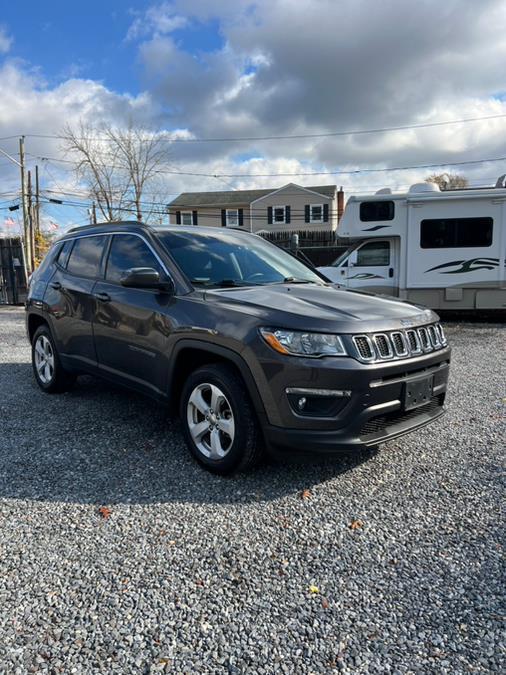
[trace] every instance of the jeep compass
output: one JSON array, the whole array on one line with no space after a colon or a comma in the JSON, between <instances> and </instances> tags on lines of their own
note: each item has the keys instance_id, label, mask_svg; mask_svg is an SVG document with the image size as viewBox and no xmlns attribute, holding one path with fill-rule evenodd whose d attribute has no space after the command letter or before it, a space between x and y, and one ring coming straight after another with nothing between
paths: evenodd
<instances>
[{"instance_id":1,"label":"jeep compass","mask_svg":"<svg viewBox=\"0 0 506 675\"><path fill-rule=\"evenodd\" d=\"M251 467L265 447L279 452L348 452L374 446L434 421L443 413L451 351L435 312L394 299L341 289L289 253L255 235L234 229L175 226L154 228L139 223L123 222L75 228L56 241L31 280L27 303L27 333L32 346L33 373L40 388L49 393L65 391L81 373L96 374L149 395L179 412L188 448L204 467L222 474Z\"/></svg>"}]
</instances>

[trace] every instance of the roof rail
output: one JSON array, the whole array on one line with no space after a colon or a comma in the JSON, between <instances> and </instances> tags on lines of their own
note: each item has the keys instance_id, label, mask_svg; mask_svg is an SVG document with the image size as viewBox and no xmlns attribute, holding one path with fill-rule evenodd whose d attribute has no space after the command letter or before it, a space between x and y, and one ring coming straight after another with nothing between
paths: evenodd
<instances>
[{"instance_id":1,"label":"roof rail","mask_svg":"<svg viewBox=\"0 0 506 675\"><path fill-rule=\"evenodd\" d=\"M147 225L139 221L105 221L99 223L83 225L74 227L68 230L67 233L72 233L84 231L102 227L114 228L115 227L123 227L126 225L133 225L145 227L150 227Z\"/></svg>"}]
</instances>

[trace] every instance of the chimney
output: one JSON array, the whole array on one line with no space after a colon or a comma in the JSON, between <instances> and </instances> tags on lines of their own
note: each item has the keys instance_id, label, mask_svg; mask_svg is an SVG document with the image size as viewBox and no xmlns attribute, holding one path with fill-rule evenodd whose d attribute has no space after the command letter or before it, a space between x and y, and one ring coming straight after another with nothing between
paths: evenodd
<instances>
[{"instance_id":1,"label":"chimney","mask_svg":"<svg viewBox=\"0 0 506 675\"><path fill-rule=\"evenodd\" d=\"M344 210L344 192L342 187L342 185L337 193L337 219L338 223L339 223L342 217Z\"/></svg>"}]
</instances>

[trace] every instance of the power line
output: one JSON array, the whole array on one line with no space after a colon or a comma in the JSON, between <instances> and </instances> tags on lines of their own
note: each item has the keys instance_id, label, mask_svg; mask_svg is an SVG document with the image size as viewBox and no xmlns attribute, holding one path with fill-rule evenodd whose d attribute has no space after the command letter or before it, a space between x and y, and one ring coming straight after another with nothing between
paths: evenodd
<instances>
[{"instance_id":1,"label":"power line","mask_svg":"<svg viewBox=\"0 0 506 675\"><path fill-rule=\"evenodd\" d=\"M151 142L157 140L175 143L226 142L255 141L302 139L333 137L382 133L394 131L437 127L442 126L505 118L506 113L493 115L467 118L455 120L448 120L380 128L352 130L306 134L277 135L259 136L205 138L185 138L163 135L150 137L138 140L145 142ZM70 137L60 134L24 134L28 138L34 138L68 140ZM86 140L111 142L113 140L104 136L97 138L86 138ZM85 140L81 138L77 140Z\"/></svg>"},{"instance_id":2,"label":"power line","mask_svg":"<svg viewBox=\"0 0 506 675\"><path fill-rule=\"evenodd\" d=\"M449 162L438 162L427 164L397 166L391 167L364 168L360 169L332 171L294 172L264 173L243 173L239 174L219 173L211 173L184 171L178 171L158 169L154 173L158 174L192 176L198 177L217 178L235 178L258 177L287 177L308 176L331 175L356 175L364 173L372 173L389 172L420 169L429 169L441 167L449 167L481 164L491 162L502 162L506 161L506 157L501 157ZM75 161L56 158L30 155L42 161L48 161L77 165ZM112 165L104 165L105 168L116 169L123 169L124 167Z\"/></svg>"}]
</instances>

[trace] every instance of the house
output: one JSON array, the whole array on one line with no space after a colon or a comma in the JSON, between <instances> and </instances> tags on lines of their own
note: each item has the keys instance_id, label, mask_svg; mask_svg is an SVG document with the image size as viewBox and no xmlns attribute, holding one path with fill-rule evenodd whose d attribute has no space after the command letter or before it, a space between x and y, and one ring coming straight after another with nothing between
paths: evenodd
<instances>
[{"instance_id":1,"label":"house","mask_svg":"<svg viewBox=\"0 0 506 675\"><path fill-rule=\"evenodd\" d=\"M311 238L310 233L320 233L319 239L333 237L344 208L344 192L335 185L305 187L290 183L280 188L268 189L182 193L168 205L171 224L234 227L266 235L275 234L288 237L292 234L299 233L306 238Z\"/></svg>"}]
</instances>

